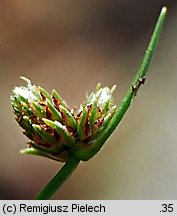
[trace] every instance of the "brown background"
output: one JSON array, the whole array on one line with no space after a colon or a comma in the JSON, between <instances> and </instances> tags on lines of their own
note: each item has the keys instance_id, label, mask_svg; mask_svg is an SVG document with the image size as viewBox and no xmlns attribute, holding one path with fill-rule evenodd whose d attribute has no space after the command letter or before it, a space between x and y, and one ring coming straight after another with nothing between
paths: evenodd
<instances>
[{"instance_id":1,"label":"brown background","mask_svg":"<svg viewBox=\"0 0 177 216\"><path fill-rule=\"evenodd\" d=\"M81 163L77 170L56 195L54 199L177 199L177 73L177 8L176 1L120 0L68 0L62 1L58 0L38 0L34 1L22 0L0 0L0 126L0 199L32 199L35 195L62 165L48 159L19 154L19 150L26 147L27 138L22 135L22 131L14 120L9 98L14 86L24 84L18 77L22 75L31 79L35 84L43 86L50 92L53 88L57 89L63 97L72 107L82 102L85 96L85 92L90 92L98 82L108 86L117 85L117 90L115 94L115 100L117 104L123 96L140 63L162 5L167 5L169 10L162 36L145 85L138 94L134 103L118 128L107 142L102 150L93 159L86 163Z\"/></svg>"}]
</instances>

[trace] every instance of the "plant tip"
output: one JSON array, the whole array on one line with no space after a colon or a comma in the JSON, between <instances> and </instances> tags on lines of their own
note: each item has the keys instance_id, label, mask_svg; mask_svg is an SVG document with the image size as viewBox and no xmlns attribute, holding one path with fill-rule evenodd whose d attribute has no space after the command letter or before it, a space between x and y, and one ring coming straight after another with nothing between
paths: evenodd
<instances>
[{"instance_id":1,"label":"plant tip","mask_svg":"<svg viewBox=\"0 0 177 216\"><path fill-rule=\"evenodd\" d=\"M163 6L161 11L164 15L167 11L167 7L165 6Z\"/></svg>"}]
</instances>

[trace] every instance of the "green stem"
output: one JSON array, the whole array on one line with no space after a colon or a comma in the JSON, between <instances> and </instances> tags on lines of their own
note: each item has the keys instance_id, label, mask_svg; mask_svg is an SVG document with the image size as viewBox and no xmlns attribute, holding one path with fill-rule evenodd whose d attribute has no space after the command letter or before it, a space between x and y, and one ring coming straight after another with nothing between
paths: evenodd
<instances>
[{"instance_id":1,"label":"green stem","mask_svg":"<svg viewBox=\"0 0 177 216\"><path fill-rule=\"evenodd\" d=\"M35 198L37 200L42 200L49 199L58 189L70 176L76 168L78 165L80 161L76 158L73 156L71 156L61 169L59 171L49 182L43 189Z\"/></svg>"},{"instance_id":2,"label":"green stem","mask_svg":"<svg viewBox=\"0 0 177 216\"><path fill-rule=\"evenodd\" d=\"M126 112L138 91L141 84L144 84L145 78L145 76L147 72L158 43L162 29L165 20L167 9L166 7L163 7L160 14L158 19L153 33L146 51L141 65L134 78L132 84L131 84L127 93L123 99L120 105L116 110L114 115L111 120L108 127L106 129L97 140L94 145L92 145L88 148L81 150L79 150L75 153L77 157L81 159L82 160L87 160L94 156L100 149L118 125L121 120Z\"/></svg>"},{"instance_id":3,"label":"green stem","mask_svg":"<svg viewBox=\"0 0 177 216\"><path fill-rule=\"evenodd\" d=\"M144 81L143 80L145 77L148 71L149 66L156 49L160 36L165 19L167 8L163 7L160 14L153 33L146 51L141 65L136 74L135 78L132 83L126 95L123 99L121 104L120 105L117 109L110 123L110 125L105 131L100 138L100 143L104 143L112 133L113 131L117 126L123 117L137 93L139 89L139 88Z\"/></svg>"}]
</instances>

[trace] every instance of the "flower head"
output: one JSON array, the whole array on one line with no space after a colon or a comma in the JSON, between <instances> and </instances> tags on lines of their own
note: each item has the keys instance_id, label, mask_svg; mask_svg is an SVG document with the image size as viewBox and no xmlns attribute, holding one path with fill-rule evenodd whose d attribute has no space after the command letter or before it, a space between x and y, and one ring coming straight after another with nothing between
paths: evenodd
<instances>
[{"instance_id":1,"label":"flower head","mask_svg":"<svg viewBox=\"0 0 177 216\"><path fill-rule=\"evenodd\" d=\"M28 148L21 151L24 153L38 155L46 157L63 162L65 162L73 151L80 146L86 149L88 145L92 145L107 126L113 115L116 107L113 104L112 94L115 89L115 85L110 89L107 87L101 88L99 84L97 85L95 94L93 92L86 98L86 102L80 106L78 110L71 109L54 89L50 95L43 87L33 85L29 79L22 77L21 78L27 82L27 86L15 87L11 97L11 101L16 119L20 126L24 129L24 134L31 140L28 144Z\"/></svg>"}]
</instances>

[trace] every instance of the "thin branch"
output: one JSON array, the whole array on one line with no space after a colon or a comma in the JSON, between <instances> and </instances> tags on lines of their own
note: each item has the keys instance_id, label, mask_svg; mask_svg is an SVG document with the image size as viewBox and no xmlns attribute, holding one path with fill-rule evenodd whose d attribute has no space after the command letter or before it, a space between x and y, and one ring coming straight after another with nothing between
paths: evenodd
<instances>
[{"instance_id":1,"label":"thin branch","mask_svg":"<svg viewBox=\"0 0 177 216\"><path fill-rule=\"evenodd\" d=\"M140 67L135 76L135 77L132 82L127 93L123 99L120 105L116 110L114 115L111 120L108 127L103 132L99 138L97 140L94 145L92 145L88 148L87 148L82 151L76 153L76 156L78 153L78 158L82 158L82 160L87 160L89 159L98 152L105 142L113 132L120 122L128 109L130 105L137 93L141 85L144 84L146 75L153 56L155 52L160 36L164 23L166 15L167 9L166 7L163 7L160 14L158 19L153 33L146 51L142 62Z\"/></svg>"}]
</instances>

